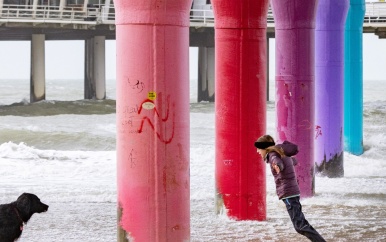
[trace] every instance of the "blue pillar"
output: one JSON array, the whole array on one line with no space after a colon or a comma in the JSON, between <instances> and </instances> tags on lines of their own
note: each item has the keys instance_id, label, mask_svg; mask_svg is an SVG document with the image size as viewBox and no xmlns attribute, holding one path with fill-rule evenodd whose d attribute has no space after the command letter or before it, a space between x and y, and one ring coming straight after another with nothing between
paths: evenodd
<instances>
[{"instance_id":1,"label":"blue pillar","mask_svg":"<svg viewBox=\"0 0 386 242\"><path fill-rule=\"evenodd\" d=\"M362 34L363 30L363 22L365 10L365 0L350 0L350 6L346 23L345 32L345 69L344 73L345 77L344 84L344 149L352 154L359 155L363 153L363 49L363 38Z\"/></svg>"}]
</instances>

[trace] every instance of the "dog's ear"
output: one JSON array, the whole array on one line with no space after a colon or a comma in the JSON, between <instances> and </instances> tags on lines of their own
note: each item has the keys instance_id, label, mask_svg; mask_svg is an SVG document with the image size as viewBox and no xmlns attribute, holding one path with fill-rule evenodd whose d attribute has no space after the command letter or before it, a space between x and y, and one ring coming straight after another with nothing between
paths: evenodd
<instances>
[{"instance_id":1,"label":"dog's ear","mask_svg":"<svg viewBox=\"0 0 386 242\"><path fill-rule=\"evenodd\" d=\"M19 196L16 202L18 210L24 214L30 214L31 202L29 194L25 193L23 193L23 194Z\"/></svg>"}]
</instances>

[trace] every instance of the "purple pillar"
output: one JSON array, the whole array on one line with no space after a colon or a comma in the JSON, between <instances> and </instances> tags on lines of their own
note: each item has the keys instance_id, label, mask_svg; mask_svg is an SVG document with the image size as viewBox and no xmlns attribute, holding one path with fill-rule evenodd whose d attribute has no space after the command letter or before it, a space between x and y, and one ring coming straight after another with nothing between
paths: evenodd
<instances>
[{"instance_id":1,"label":"purple pillar","mask_svg":"<svg viewBox=\"0 0 386 242\"><path fill-rule=\"evenodd\" d=\"M329 177L342 177L344 174L343 159L343 105L344 61L344 35L345 25L349 4L349 0L319 0L316 22L315 41L315 65L315 112L315 156L316 172Z\"/></svg>"},{"instance_id":2,"label":"purple pillar","mask_svg":"<svg viewBox=\"0 0 386 242\"><path fill-rule=\"evenodd\" d=\"M271 0L275 22L276 48L276 81L277 141L281 141L288 140L298 144L300 152L297 157L299 163L296 167L296 171L302 197L311 197L314 193L314 77L314 40L315 20L317 0Z\"/></svg>"}]
</instances>

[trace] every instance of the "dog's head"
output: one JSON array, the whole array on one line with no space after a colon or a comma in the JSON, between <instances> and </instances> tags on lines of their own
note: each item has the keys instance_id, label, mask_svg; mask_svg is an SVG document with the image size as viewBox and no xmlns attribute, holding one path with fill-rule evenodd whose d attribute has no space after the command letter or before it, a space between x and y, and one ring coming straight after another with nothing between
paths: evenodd
<instances>
[{"instance_id":1,"label":"dog's head","mask_svg":"<svg viewBox=\"0 0 386 242\"><path fill-rule=\"evenodd\" d=\"M30 193L23 193L23 194L19 196L16 202L17 209L18 209L23 216L23 218L27 219L28 220L23 222L27 222L31 216L35 213L40 213L45 212L47 211L49 206L41 202L39 198L35 195Z\"/></svg>"}]
</instances>

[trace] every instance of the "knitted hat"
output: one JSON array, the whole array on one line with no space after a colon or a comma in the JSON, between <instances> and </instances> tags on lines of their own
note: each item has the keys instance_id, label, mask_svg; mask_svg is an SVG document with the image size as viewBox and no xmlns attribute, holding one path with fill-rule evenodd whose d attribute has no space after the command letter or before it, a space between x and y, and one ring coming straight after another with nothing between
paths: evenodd
<instances>
[{"instance_id":1,"label":"knitted hat","mask_svg":"<svg viewBox=\"0 0 386 242\"><path fill-rule=\"evenodd\" d=\"M259 149L265 149L271 146L274 146L275 144L275 142L262 142L256 141L254 144L255 147Z\"/></svg>"}]
</instances>

